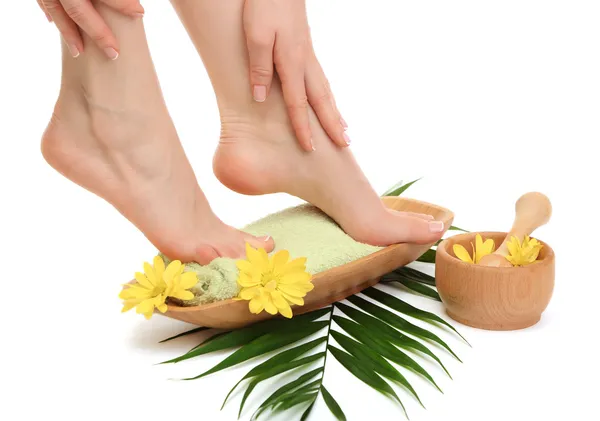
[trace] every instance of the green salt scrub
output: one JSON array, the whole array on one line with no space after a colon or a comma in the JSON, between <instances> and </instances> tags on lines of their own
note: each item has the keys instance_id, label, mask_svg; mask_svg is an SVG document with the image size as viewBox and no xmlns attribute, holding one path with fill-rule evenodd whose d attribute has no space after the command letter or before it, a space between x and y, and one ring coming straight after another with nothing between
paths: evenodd
<instances>
[{"instance_id":1,"label":"green salt scrub","mask_svg":"<svg viewBox=\"0 0 600 421\"><path fill-rule=\"evenodd\" d=\"M324 271L359 259L380 250L381 248L357 242L345 233L334 221L321 211L313 206L306 204L275 213L250 224L242 230L256 236L272 235L276 246L274 252L281 250L288 250L292 259L302 257L307 257L307 271L313 275ZM217 258L208 265L202 266L196 263L186 264L185 271L193 271L198 275L199 283L191 290L195 296L193 300L177 303L186 306L205 304L235 297L240 290L237 284L238 270L235 264L236 259L226 258Z\"/></svg>"}]
</instances>

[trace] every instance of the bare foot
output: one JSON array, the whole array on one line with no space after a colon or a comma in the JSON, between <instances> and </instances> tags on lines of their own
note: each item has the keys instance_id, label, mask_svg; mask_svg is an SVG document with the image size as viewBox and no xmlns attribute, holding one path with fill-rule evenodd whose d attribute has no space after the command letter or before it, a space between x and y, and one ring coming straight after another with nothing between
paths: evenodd
<instances>
[{"instance_id":1,"label":"bare foot","mask_svg":"<svg viewBox=\"0 0 600 421\"><path fill-rule=\"evenodd\" d=\"M60 95L51 120L42 140L42 152L46 160L58 171L71 180L108 201L141 230L156 247L170 258L207 264L216 257L242 257L245 253L245 243L271 251L274 241L269 238L258 239L224 224L212 211L196 180L194 173L186 157L164 103L146 44L142 23L103 10L104 17L109 19L121 42L121 58L113 63L87 41L86 53L75 59L63 53L63 81Z\"/></svg>"},{"instance_id":2,"label":"bare foot","mask_svg":"<svg viewBox=\"0 0 600 421\"><path fill-rule=\"evenodd\" d=\"M349 148L337 148L322 129L315 115L311 111L311 128L316 151L310 153L304 152L299 147L288 119L280 89L277 85L272 90L267 102L259 104L246 102L247 106L238 106L234 109L221 107L222 130L220 143L214 159L214 172L223 184L240 193L252 195L279 192L286 192L301 198L317 206L339 223L342 228L357 241L382 246L403 242L426 244L440 239L445 229L442 222L434 221L428 216L402 213L386 209L377 194L372 188L356 162Z\"/></svg>"},{"instance_id":3,"label":"bare foot","mask_svg":"<svg viewBox=\"0 0 600 421\"><path fill-rule=\"evenodd\" d=\"M214 172L222 182L233 190L247 194L261 194L277 192L287 192L316 205L338 222L345 231L358 241L381 246L402 242L429 243L441 238L444 228L443 223L422 217L387 210L355 161L349 148L339 148L328 138L311 109L310 118L315 152L304 152L299 148L289 121L279 82L275 80L266 101L258 104L253 100L249 74L248 52L242 22L244 0L215 1L209 0L171 0L179 16L201 56L215 91L222 121L221 141L214 158Z\"/></svg>"}]
</instances>

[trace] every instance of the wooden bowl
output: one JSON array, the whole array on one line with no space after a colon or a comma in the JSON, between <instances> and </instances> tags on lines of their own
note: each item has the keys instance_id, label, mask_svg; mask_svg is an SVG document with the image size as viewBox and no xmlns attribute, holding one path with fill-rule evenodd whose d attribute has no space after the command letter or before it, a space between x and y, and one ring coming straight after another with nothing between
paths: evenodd
<instances>
[{"instance_id":1,"label":"wooden bowl","mask_svg":"<svg viewBox=\"0 0 600 421\"><path fill-rule=\"evenodd\" d=\"M309 312L343 299L377 283L382 276L417 259L433 245L419 245L406 243L389 246L377 252L353 262L314 275L312 281L315 287L305 298L305 306L291 306L295 315ZM239 328L259 321L274 317L265 312L256 315L249 312L248 301L238 301L230 299L209 304L192 307L182 307L169 305L165 316L201 326L228 329ZM393 197L387 197L382 199L387 207L395 210L430 214L437 220L444 222L446 229L451 225L454 217L452 212L444 208L423 202L405 198Z\"/></svg>"},{"instance_id":2,"label":"wooden bowl","mask_svg":"<svg viewBox=\"0 0 600 421\"><path fill-rule=\"evenodd\" d=\"M477 328L491 330L515 330L527 328L536 324L549 303L553 293L555 274L555 256L553 250L544 242L537 262L524 267L488 267L466 263L455 257L453 250L454 244L461 244L471 252L471 243L475 243L475 232L451 237L440 244L436 256L436 283L438 291L449 316L460 323ZM492 238L497 245L501 244L508 233L484 232L480 233L484 239Z\"/></svg>"}]
</instances>

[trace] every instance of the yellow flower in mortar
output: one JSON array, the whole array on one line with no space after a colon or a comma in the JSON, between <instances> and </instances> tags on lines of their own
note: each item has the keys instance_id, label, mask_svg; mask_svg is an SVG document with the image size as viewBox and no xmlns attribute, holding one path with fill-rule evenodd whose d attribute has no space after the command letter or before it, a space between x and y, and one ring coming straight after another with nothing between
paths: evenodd
<instances>
[{"instance_id":1,"label":"yellow flower in mortar","mask_svg":"<svg viewBox=\"0 0 600 421\"><path fill-rule=\"evenodd\" d=\"M484 243L482 236L477 233L476 238L475 246L471 243L473 250L473 256L471 256L464 246L457 244L453 245L453 250L456 257L465 262L473 264L477 264L483 257L490 254L494 252L495 248L495 244L493 239L487 239Z\"/></svg>"},{"instance_id":2,"label":"yellow flower in mortar","mask_svg":"<svg viewBox=\"0 0 600 421\"><path fill-rule=\"evenodd\" d=\"M180 261L176 260L171 262L166 269L163 259L159 256L155 256L152 267L148 262L144 263L144 273L136 272L135 277L136 282L133 284L124 284L125 288L119 293L119 298L124 299L124 304L122 312L128 311L135 307L138 314L143 314L147 320L151 318L155 308L164 314L167 310L166 299L170 297L186 300L192 299L194 295L189 289L196 285L197 281L197 275L193 272L189 272L183 273L184 266Z\"/></svg>"},{"instance_id":3,"label":"yellow flower in mortar","mask_svg":"<svg viewBox=\"0 0 600 421\"><path fill-rule=\"evenodd\" d=\"M532 239L526 235L522 243L516 236L512 236L510 241L507 245L510 254L505 258L514 266L525 266L536 261L543 246L538 240Z\"/></svg>"},{"instance_id":4,"label":"yellow flower in mortar","mask_svg":"<svg viewBox=\"0 0 600 421\"><path fill-rule=\"evenodd\" d=\"M241 288L238 299L248 300L250 312L260 314L263 310L273 315L280 313L287 318L291 318L293 314L289 304L304 305L303 297L315 287L311 282L312 275L306 272L306 258L300 258L289 261L290 257L289 252L283 249L270 258L264 249L254 249L246 243L247 260L237 260L236 265L240 272L237 281Z\"/></svg>"}]
</instances>

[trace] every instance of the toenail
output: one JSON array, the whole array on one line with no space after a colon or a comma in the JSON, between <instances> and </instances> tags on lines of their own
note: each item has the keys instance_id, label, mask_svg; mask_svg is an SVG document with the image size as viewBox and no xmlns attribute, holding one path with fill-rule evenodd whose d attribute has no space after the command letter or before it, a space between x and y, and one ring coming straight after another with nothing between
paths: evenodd
<instances>
[{"instance_id":1,"label":"toenail","mask_svg":"<svg viewBox=\"0 0 600 421\"><path fill-rule=\"evenodd\" d=\"M253 96L255 101L258 102L263 102L266 100L267 94L267 87L263 85L254 85L253 90Z\"/></svg>"},{"instance_id":2,"label":"toenail","mask_svg":"<svg viewBox=\"0 0 600 421\"><path fill-rule=\"evenodd\" d=\"M443 231L444 229L444 223L441 221L433 221L429 223L429 228L430 232L435 233L439 233Z\"/></svg>"},{"instance_id":3,"label":"toenail","mask_svg":"<svg viewBox=\"0 0 600 421\"><path fill-rule=\"evenodd\" d=\"M106 55L109 59L114 61L115 60L119 57L119 53L113 48L108 47L110 48L105 48L104 51Z\"/></svg>"},{"instance_id":4,"label":"toenail","mask_svg":"<svg viewBox=\"0 0 600 421\"><path fill-rule=\"evenodd\" d=\"M345 132L343 135L343 136L345 143L349 146L351 142L350 138L349 137Z\"/></svg>"}]
</instances>

